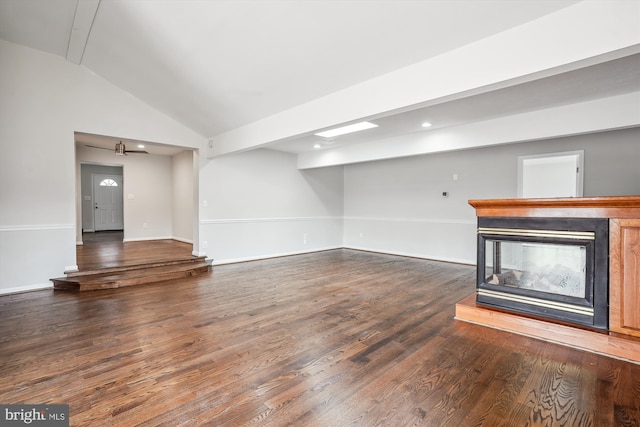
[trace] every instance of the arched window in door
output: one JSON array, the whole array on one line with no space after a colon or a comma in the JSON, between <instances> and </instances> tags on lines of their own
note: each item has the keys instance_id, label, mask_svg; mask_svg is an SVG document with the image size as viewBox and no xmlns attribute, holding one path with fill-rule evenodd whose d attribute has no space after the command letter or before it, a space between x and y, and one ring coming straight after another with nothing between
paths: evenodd
<instances>
[{"instance_id":1,"label":"arched window in door","mask_svg":"<svg viewBox=\"0 0 640 427\"><path fill-rule=\"evenodd\" d=\"M115 180L108 178L107 179L103 179L99 184L100 186L117 187L118 185L118 184Z\"/></svg>"}]
</instances>

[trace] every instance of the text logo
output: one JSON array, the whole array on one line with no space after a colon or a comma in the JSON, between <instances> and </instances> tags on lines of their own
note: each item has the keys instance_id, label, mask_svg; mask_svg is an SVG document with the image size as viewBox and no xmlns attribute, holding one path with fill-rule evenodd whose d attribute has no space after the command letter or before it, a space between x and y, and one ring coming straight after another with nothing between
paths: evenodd
<instances>
[{"instance_id":1,"label":"text logo","mask_svg":"<svg viewBox=\"0 0 640 427\"><path fill-rule=\"evenodd\" d=\"M43 404L14 404L10 405L0 404L0 424L3 426L27 426L50 427L69 427L69 405L61 404L41 405Z\"/></svg>"}]
</instances>

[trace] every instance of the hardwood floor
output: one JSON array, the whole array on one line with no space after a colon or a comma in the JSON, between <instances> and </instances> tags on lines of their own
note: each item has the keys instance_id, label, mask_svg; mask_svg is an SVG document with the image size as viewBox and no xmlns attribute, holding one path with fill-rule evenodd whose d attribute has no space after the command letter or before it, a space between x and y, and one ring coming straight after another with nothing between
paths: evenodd
<instances>
[{"instance_id":1,"label":"hardwood floor","mask_svg":"<svg viewBox=\"0 0 640 427\"><path fill-rule=\"evenodd\" d=\"M474 291L475 267L347 250L332 251L215 267L208 275L167 283L85 293L43 291L0 296L0 403L69 403L72 426L239 425L301 426L638 426L640 415L640 365L454 320L455 303Z\"/></svg>"},{"instance_id":2,"label":"hardwood floor","mask_svg":"<svg viewBox=\"0 0 640 427\"><path fill-rule=\"evenodd\" d=\"M193 244L168 239L160 240L122 242L122 232L107 232L83 233L83 245L76 246L76 259L79 270L90 270L134 265L179 259L188 259L192 257Z\"/></svg>"}]
</instances>

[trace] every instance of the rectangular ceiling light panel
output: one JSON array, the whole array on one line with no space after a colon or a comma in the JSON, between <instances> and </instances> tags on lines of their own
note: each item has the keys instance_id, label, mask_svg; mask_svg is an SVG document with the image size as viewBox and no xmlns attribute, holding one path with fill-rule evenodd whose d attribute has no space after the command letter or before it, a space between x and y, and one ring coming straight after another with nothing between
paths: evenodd
<instances>
[{"instance_id":1,"label":"rectangular ceiling light panel","mask_svg":"<svg viewBox=\"0 0 640 427\"><path fill-rule=\"evenodd\" d=\"M375 124L370 122L365 121L337 128L331 129L326 131L315 133L315 135L325 138L330 138L346 134L364 130L374 128L379 126Z\"/></svg>"}]
</instances>

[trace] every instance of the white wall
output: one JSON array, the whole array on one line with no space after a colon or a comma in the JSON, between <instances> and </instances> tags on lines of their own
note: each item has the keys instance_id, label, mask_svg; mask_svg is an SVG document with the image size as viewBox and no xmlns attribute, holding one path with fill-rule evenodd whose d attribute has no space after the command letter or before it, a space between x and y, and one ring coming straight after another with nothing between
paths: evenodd
<instances>
[{"instance_id":1,"label":"white wall","mask_svg":"<svg viewBox=\"0 0 640 427\"><path fill-rule=\"evenodd\" d=\"M210 160L201 168L200 183L200 226L201 250L206 252L216 263L221 263L319 250L342 246L343 177L342 167L303 171L296 169L296 156L271 150L260 149Z\"/></svg>"},{"instance_id":2,"label":"white wall","mask_svg":"<svg viewBox=\"0 0 640 427\"><path fill-rule=\"evenodd\" d=\"M174 155L171 162L172 170L172 235L174 239L190 243L193 243L193 231L194 191L194 165L193 152L189 150Z\"/></svg>"},{"instance_id":3,"label":"white wall","mask_svg":"<svg viewBox=\"0 0 640 427\"><path fill-rule=\"evenodd\" d=\"M2 293L51 286L49 278L61 276L65 269L75 268L76 224L80 223L76 207L76 182L78 175L75 164L74 131L105 135L116 135L120 137L199 149L205 149L206 139L105 81L82 67L70 63L61 58L0 40L0 141L2 152L0 160L0 289Z\"/></svg>"},{"instance_id":4,"label":"white wall","mask_svg":"<svg viewBox=\"0 0 640 427\"><path fill-rule=\"evenodd\" d=\"M517 198L517 174L518 156L585 149L584 196L640 195L640 127L586 135L405 158L379 161L345 166L344 246L354 248L474 264L476 255L476 225L475 212L467 203L468 199ZM441 197L444 191L450 193L448 198Z\"/></svg>"}]
</instances>

